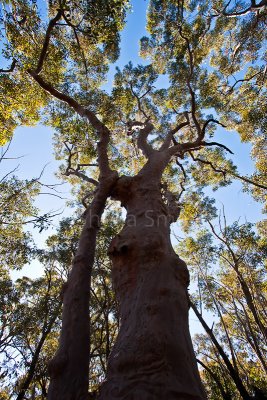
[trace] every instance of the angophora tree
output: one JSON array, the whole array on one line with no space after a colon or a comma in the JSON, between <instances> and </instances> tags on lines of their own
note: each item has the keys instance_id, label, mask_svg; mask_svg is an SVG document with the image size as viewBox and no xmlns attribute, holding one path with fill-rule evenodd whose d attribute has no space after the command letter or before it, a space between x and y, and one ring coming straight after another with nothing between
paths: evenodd
<instances>
[{"instance_id":1,"label":"angophora tree","mask_svg":"<svg viewBox=\"0 0 267 400\"><path fill-rule=\"evenodd\" d=\"M204 399L205 395L199 378L188 327L189 302L187 292L189 277L186 265L173 250L170 240L170 224L179 217L181 195L185 190L189 177L201 187L211 184L216 187L227 184L231 176L240 177L225 153L232 153L226 146L211 139L218 125L240 128L244 119L247 140L251 139L255 118L248 106L255 100L264 107L265 56L261 53L266 15L263 4L251 7L244 15L247 19L240 23L230 6L221 1L150 1L148 16L149 37L141 40L141 52L152 64L134 67L130 64L116 74L113 91L109 94L100 89L109 63L118 57L118 33L123 25L128 2L123 0L67 1L49 1L46 14L40 2L18 1L2 2L2 22L5 32L3 56L11 63L1 70L3 107L1 111L3 143L18 124L33 124L44 114L46 122L57 130L56 149L59 157L67 156L67 167L64 172L72 181L83 180L79 193L86 207L84 225L68 281L63 290L63 322L58 351L50 364L51 380L48 399L86 399L88 395L89 335L88 311L90 298L90 283L98 229L108 197L119 200L127 213L123 229L112 241L109 252L113 265L112 273L114 290L119 304L120 328L117 340L109 358L107 377L98 399L115 399L128 398ZM158 76L168 74L170 85L169 89L157 89ZM257 145L261 140L261 131L266 123L266 115L262 110L262 119L257 122ZM193 194L187 187L187 197L200 204L201 190ZM255 178L242 178L254 184L259 192L267 188ZM243 26L255 28L258 37L251 40ZM207 199L202 201L204 213L211 205ZM241 94L247 102L248 108L241 107ZM265 172L260 161L261 175ZM208 114L212 108L216 116ZM200 163L204 169L194 168Z\"/></svg>"}]
</instances>

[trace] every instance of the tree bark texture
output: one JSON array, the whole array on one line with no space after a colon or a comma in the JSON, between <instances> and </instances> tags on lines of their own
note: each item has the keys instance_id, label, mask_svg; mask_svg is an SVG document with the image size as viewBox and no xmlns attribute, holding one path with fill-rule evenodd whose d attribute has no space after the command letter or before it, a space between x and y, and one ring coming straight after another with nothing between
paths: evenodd
<instances>
[{"instance_id":1,"label":"tree bark texture","mask_svg":"<svg viewBox=\"0 0 267 400\"><path fill-rule=\"evenodd\" d=\"M136 177L121 177L117 182L113 195L128 210L124 228L112 241L109 252L113 263L112 276L115 293L119 303L121 324L117 340L109 359L107 377L100 390L99 400L199 400L207 399L200 380L189 331L188 320L189 302L187 290L189 282L189 274L186 265L173 250L170 239L170 223L174 221L175 207L163 201L160 182L162 168L150 161Z\"/></svg>"}]
</instances>

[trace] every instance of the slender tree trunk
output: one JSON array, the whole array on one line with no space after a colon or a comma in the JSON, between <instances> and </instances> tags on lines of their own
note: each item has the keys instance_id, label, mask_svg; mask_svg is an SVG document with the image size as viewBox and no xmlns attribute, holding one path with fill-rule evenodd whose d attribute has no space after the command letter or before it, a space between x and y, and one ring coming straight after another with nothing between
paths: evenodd
<instances>
[{"instance_id":1,"label":"slender tree trunk","mask_svg":"<svg viewBox=\"0 0 267 400\"><path fill-rule=\"evenodd\" d=\"M77 254L74 258L71 273L67 283L64 289L63 300L63 306L62 327L58 350L55 356L50 363L49 367L49 371L51 379L48 394L48 400L88 400L89 363L90 347L89 305L90 293L91 272L94 260L96 241L96 236L100 226L100 221L106 202L107 198L110 194L111 188L117 180L117 174L114 173L100 183L93 201L86 213L86 221L80 237Z\"/></svg>"},{"instance_id":2,"label":"slender tree trunk","mask_svg":"<svg viewBox=\"0 0 267 400\"><path fill-rule=\"evenodd\" d=\"M34 377L36 366L38 362L41 351L45 341L53 326L57 318L60 311L60 307L58 307L54 315L51 319L47 326L43 326L42 334L38 344L34 352L31 362L29 366L29 369L23 382L20 388L20 390L17 396L16 400L23 400L27 391L29 388Z\"/></svg>"},{"instance_id":3,"label":"slender tree trunk","mask_svg":"<svg viewBox=\"0 0 267 400\"><path fill-rule=\"evenodd\" d=\"M232 400L232 398L230 394L226 391L225 390L218 376L213 372L211 368L210 368L204 363L201 360L197 359L197 362L209 373L211 377L214 381L218 387L221 393L223 399L226 400Z\"/></svg>"},{"instance_id":4,"label":"slender tree trunk","mask_svg":"<svg viewBox=\"0 0 267 400\"><path fill-rule=\"evenodd\" d=\"M251 325L249 316L247 314L245 307L241 301L240 303L242 307L245 316L245 320L242 319L239 315L239 311L236 306L234 302L233 303L234 305L237 318L241 325L240 328L241 331L243 329L246 339L250 345L252 350L254 351L260 362L266 374L267 374L267 366L265 360L265 358L259 346L259 341L256 335L255 334L256 332Z\"/></svg>"},{"instance_id":5,"label":"slender tree trunk","mask_svg":"<svg viewBox=\"0 0 267 400\"><path fill-rule=\"evenodd\" d=\"M173 250L170 240L170 224L173 220L173 208L163 203L160 187L160 172L155 167L150 169L148 164L135 178L121 177L117 183L113 196L120 200L128 212L124 228L112 241L109 252L113 262L112 275L115 292L120 308L120 328L117 340L109 358L107 378L101 388L99 400L190 400L207 399L200 380L189 331L188 320L189 301L187 290L189 275L186 265Z\"/></svg>"},{"instance_id":6,"label":"slender tree trunk","mask_svg":"<svg viewBox=\"0 0 267 400\"><path fill-rule=\"evenodd\" d=\"M202 325L206 332L209 336L218 351L218 352L222 358L227 368L229 373L235 384L237 389L244 400L251 400L252 398L247 391L239 375L237 370L235 370L229 359L227 355L217 340L212 331L208 326L196 307L193 302L190 302L191 306Z\"/></svg>"},{"instance_id":7,"label":"slender tree trunk","mask_svg":"<svg viewBox=\"0 0 267 400\"><path fill-rule=\"evenodd\" d=\"M246 282L243 278L239 271L237 269L237 273L238 277L240 283L248 306L254 318L255 322L258 326L259 329L263 335L265 340L265 343L267 343L267 329L262 322L255 307L252 295L251 294L250 290Z\"/></svg>"}]
</instances>

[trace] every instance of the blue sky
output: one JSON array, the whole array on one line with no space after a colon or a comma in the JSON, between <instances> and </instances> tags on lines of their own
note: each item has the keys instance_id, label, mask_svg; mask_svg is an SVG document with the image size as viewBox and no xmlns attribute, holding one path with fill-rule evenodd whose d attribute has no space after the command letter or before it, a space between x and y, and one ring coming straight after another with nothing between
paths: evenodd
<instances>
[{"instance_id":1,"label":"blue sky","mask_svg":"<svg viewBox=\"0 0 267 400\"><path fill-rule=\"evenodd\" d=\"M38 176L46 164L41 182L51 184L60 182L54 175L60 163L54 160L52 139L53 133L50 128L42 126L38 126L32 128L22 127L16 130L9 152L8 157L25 156L18 160L7 160L1 164L1 177L19 163L19 167L16 173L21 179L31 179ZM130 61L134 64L145 62L138 57L139 45L139 39L146 34L145 25L145 10L149 1L139 0L133 2L133 11L128 15L126 27L122 33L121 48L121 54L119 59L114 66L112 66L108 75L108 80L104 87L109 90L111 86L116 66L122 67ZM211 196L215 196L219 209L223 204L228 222L239 219L243 222L247 220L253 222L261 219L260 205L256 203L247 195L242 192L242 186L240 182L236 181L231 186L221 189L215 193L208 191ZM238 135L233 132L227 132L221 129L217 133L217 139L225 144L233 150L234 154L233 159L239 169L240 174L250 174L253 170L253 164L249 156L250 148L249 144L241 144ZM43 194L38 199L36 204L44 212L60 210L64 210L65 216L72 211L65 208L65 201L54 196L50 196ZM27 274L33 277L41 273L41 271L39 263L33 262L20 273L15 275ZM56 225L56 220L54 225L47 231L41 233L35 232L34 235L36 242L39 246L43 246L47 237L53 230ZM61 192L61 197L70 198L69 188L67 184L60 187ZM192 328L194 332L198 329L197 325L193 323ZM161 82L164 86L167 81L162 78ZM44 192L48 191L44 188ZM192 315L191 319L195 319Z\"/></svg>"}]
</instances>

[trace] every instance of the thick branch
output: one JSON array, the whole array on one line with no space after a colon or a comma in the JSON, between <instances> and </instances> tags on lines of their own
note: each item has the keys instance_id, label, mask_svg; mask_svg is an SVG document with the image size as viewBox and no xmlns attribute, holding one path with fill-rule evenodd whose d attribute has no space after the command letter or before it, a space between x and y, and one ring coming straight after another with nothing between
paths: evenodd
<instances>
[{"instance_id":1,"label":"thick branch","mask_svg":"<svg viewBox=\"0 0 267 400\"><path fill-rule=\"evenodd\" d=\"M33 70L29 69L27 71L38 84L47 92L54 97L66 103L72 108L82 117L88 117L88 113L90 113L90 111L88 110L80 104L73 98L61 92L55 88L49 83L47 82Z\"/></svg>"},{"instance_id":2,"label":"thick branch","mask_svg":"<svg viewBox=\"0 0 267 400\"><path fill-rule=\"evenodd\" d=\"M184 35L182 31L182 27L179 28L179 33L181 37L185 40L188 54L189 56L189 63L190 71L189 75L186 80L190 95L191 99L191 110L192 118L197 130L199 137L200 135L200 140L204 139L201 136L202 133L200 125L196 117L196 96L191 84L191 80L193 76L194 68L194 57L193 52L191 48L189 39L185 36Z\"/></svg>"},{"instance_id":3,"label":"thick branch","mask_svg":"<svg viewBox=\"0 0 267 400\"><path fill-rule=\"evenodd\" d=\"M199 150L203 147L210 146L218 146L223 148L232 154L234 153L226 146L217 142L211 142L199 141L199 137L193 142L191 142L183 143L175 145L168 149L170 155L176 155L182 157L183 157L184 153L195 150Z\"/></svg>"},{"instance_id":4,"label":"thick branch","mask_svg":"<svg viewBox=\"0 0 267 400\"><path fill-rule=\"evenodd\" d=\"M36 74L39 74L41 71L42 70L44 61L46 57L49 45L51 35L52 31L56 24L60 19L62 15L62 10L58 10L57 14L56 15L53 19L51 19L48 25L47 32L46 30L45 38L42 49L40 55L37 67L35 71Z\"/></svg>"},{"instance_id":5,"label":"thick branch","mask_svg":"<svg viewBox=\"0 0 267 400\"><path fill-rule=\"evenodd\" d=\"M103 131L109 132L108 128L100 121L92 111L83 106L70 96L61 92L55 88L49 83L47 82L33 70L29 69L27 71L38 84L47 92L54 97L66 103L73 109L82 117L87 118L93 127L98 131L105 130Z\"/></svg>"},{"instance_id":6,"label":"thick branch","mask_svg":"<svg viewBox=\"0 0 267 400\"><path fill-rule=\"evenodd\" d=\"M230 174L236 178L240 180L253 185L262 189L267 190L267 186L254 181L246 177L242 176L241 176L230 171L226 171L226 173Z\"/></svg>"},{"instance_id":7,"label":"thick branch","mask_svg":"<svg viewBox=\"0 0 267 400\"><path fill-rule=\"evenodd\" d=\"M207 120L206 120L203 126L202 131L202 135L200 135L204 138L206 131L206 129L211 122L212 124L212 122L222 126L222 127L226 128L226 126L218 121L219 120L216 120L212 118L211 118Z\"/></svg>"},{"instance_id":8,"label":"thick branch","mask_svg":"<svg viewBox=\"0 0 267 400\"><path fill-rule=\"evenodd\" d=\"M189 125L190 123L189 119L188 112L185 112L186 121L183 122L177 125L176 127L169 131L161 147L160 146L160 151L163 151L169 148L170 145L172 140L175 140L173 136L176 133L181 129L184 127ZM176 142L175 144L177 144Z\"/></svg>"},{"instance_id":9,"label":"thick branch","mask_svg":"<svg viewBox=\"0 0 267 400\"><path fill-rule=\"evenodd\" d=\"M84 399L88 397L88 383L89 367L90 345L89 308L91 280L91 276L94 259L96 243L96 236L100 226L101 217L105 207L106 201L110 194L112 189L118 178L117 174L114 172L106 179L101 180L91 204L85 212L85 223L79 240L78 249L74 258L71 272L67 283L63 292L63 309L62 328L60 338L58 351L50 364L50 373L51 377L48 398L49 400Z\"/></svg>"},{"instance_id":10,"label":"thick branch","mask_svg":"<svg viewBox=\"0 0 267 400\"><path fill-rule=\"evenodd\" d=\"M186 172L183 166L178 160L179 159L176 159L176 163L179 167L181 170L183 174L183 180L179 182L181 189L181 190L178 196L178 202L181 199L182 195L185 190L185 188L184 184L186 183L187 177Z\"/></svg>"},{"instance_id":11,"label":"thick branch","mask_svg":"<svg viewBox=\"0 0 267 400\"><path fill-rule=\"evenodd\" d=\"M108 147L110 136L110 132L105 126L100 130L98 132L100 136L100 139L97 144L97 149L98 159L97 159L100 171L100 175L99 177L100 181L103 177L104 178L112 173L112 171L109 165L108 152Z\"/></svg>"},{"instance_id":12,"label":"thick branch","mask_svg":"<svg viewBox=\"0 0 267 400\"><path fill-rule=\"evenodd\" d=\"M52 96L66 103L78 113L82 117L86 117L99 134L100 138L97 147L98 157L100 172L100 176L103 177L112 172L111 171L108 160L107 149L109 141L110 133L109 129L97 118L95 114L80 104L73 98L59 91L43 79L39 74L41 71L47 52L52 31L57 22L64 14L62 10L58 10L57 15L50 21L46 32L45 39L37 67L35 71L30 69L27 71L40 86ZM92 180L80 172L76 170L74 174L92 183Z\"/></svg>"},{"instance_id":13,"label":"thick branch","mask_svg":"<svg viewBox=\"0 0 267 400\"><path fill-rule=\"evenodd\" d=\"M228 147L220 143L216 142L207 142L203 141L199 144L202 146L217 146L222 148L231 154L234 154Z\"/></svg>"},{"instance_id":14,"label":"thick branch","mask_svg":"<svg viewBox=\"0 0 267 400\"><path fill-rule=\"evenodd\" d=\"M140 129L137 141L138 148L140 149L147 158L154 152L154 150L150 144L148 143L147 138L150 133L153 129L154 128L153 124L148 121L147 121L142 129Z\"/></svg>"},{"instance_id":15,"label":"thick branch","mask_svg":"<svg viewBox=\"0 0 267 400\"><path fill-rule=\"evenodd\" d=\"M89 177L80 171L78 170L68 169L65 173L66 176L73 175L74 175L89 183L94 184L92 185L98 186L98 181L94 180L95 179Z\"/></svg>"},{"instance_id":16,"label":"thick branch","mask_svg":"<svg viewBox=\"0 0 267 400\"><path fill-rule=\"evenodd\" d=\"M92 111L83 106L72 97L59 91L46 81L39 75L33 70L29 69L27 72L31 75L34 80L47 92L54 97L66 103L75 111L82 117L87 118L93 127L97 131L100 136L100 140L98 143L98 162L101 174L104 175L111 172L108 160L107 149L109 141L110 133L109 129L100 121Z\"/></svg>"},{"instance_id":17,"label":"thick branch","mask_svg":"<svg viewBox=\"0 0 267 400\"><path fill-rule=\"evenodd\" d=\"M184 127L189 125L190 123L188 115L188 112L185 112L186 119L187 120L183 122L178 125L169 132L173 135L178 132L178 131Z\"/></svg>"}]
</instances>

